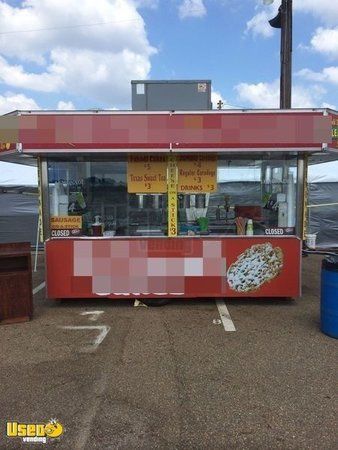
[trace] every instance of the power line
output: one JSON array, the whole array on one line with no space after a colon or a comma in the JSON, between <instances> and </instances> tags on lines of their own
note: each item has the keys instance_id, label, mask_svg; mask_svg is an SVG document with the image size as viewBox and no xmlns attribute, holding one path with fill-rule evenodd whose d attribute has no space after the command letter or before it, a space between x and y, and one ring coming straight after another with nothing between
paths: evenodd
<instances>
[{"instance_id":1,"label":"power line","mask_svg":"<svg viewBox=\"0 0 338 450\"><path fill-rule=\"evenodd\" d=\"M139 22L139 19L128 19L124 20L114 21L103 22L99 22L90 24L86 24L72 25L66 26L50 27L34 29L26 30L16 30L10 31L0 32L0 35L4 35L22 33L38 32L43 31L49 31L65 29L70 29L86 27L91 27L103 25L113 24L117 24L127 22Z\"/></svg>"},{"instance_id":2,"label":"power line","mask_svg":"<svg viewBox=\"0 0 338 450\"><path fill-rule=\"evenodd\" d=\"M133 22L138 22L141 20L139 19L124 19L126 20L121 20L101 22L86 24L63 26L49 27L33 29L23 30L16 30L0 32L0 35L3 35L27 33L35 32L48 31L67 29L73 29L87 27L93 27L103 25L115 24ZM190 12L198 12L205 11L202 9L193 9L195 10L190 10Z\"/></svg>"}]
</instances>

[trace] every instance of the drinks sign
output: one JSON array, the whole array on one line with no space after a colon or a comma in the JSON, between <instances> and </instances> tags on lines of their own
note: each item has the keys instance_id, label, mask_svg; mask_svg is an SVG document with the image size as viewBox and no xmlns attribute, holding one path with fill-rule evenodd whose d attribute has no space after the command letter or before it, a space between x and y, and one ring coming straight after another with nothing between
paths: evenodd
<instances>
[{"instance_id":1,"label":"drinks sign","mask_svg":"<svg viewBox=\"0 0 338 450\"><path fill-rule=\"evenodd\" d=\"M178 192L183 193L200 193L215 192L217 189L217 155L209 154L198 154L194 155L179 155L178 160Z\"/></svg>"}]
</instances>

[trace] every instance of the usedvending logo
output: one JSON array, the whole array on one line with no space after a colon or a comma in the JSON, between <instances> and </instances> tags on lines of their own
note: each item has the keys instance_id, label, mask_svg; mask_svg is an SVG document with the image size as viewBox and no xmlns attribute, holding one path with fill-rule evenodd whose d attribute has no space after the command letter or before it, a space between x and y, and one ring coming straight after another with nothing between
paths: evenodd
<instances>
[{"instance_id":1,"label":"usedvending logo","mask_svg":"<svg viewBox=\"0 0 338 450\"><path fill-rule=\"evenodd\" d=\"M56 419L52 419L47 423L21 423L13 421L7 422L7 427L6 434L8 438L21 438L23 442L30 443L47 443L47 439L51 439L59 438L63 433L63 427L61 423Z\"/></svg>"}]
</instances>

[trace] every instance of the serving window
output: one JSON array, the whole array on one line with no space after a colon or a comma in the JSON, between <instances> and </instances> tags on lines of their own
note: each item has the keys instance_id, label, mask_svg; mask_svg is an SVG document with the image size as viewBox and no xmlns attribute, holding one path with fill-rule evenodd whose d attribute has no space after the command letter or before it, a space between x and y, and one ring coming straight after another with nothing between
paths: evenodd
<instances>
[{"instance_id":1,"label":"serving window","mask_svg":"<svg viewBox=\"0 0 338 450\"><path fill-rule=\"evenodd\" d=\"M297 156L284 156L253 158L229 158L229 155L219 155L217 159L217 179L216 188L208 193L179 193L179 225L180 233L225 234L246 234L252 222L252 232L256 235L272 235L295 234L296 208Z\"/></svg>"},{"instance_id":2,"label":"serving window","mask_svg":"<svg viewBox=\"0 0 338 450\"><path fill-rule=\"evenodd\" d=\"M51 237L92 236L168 236L168 195L171 200L173 193L169 188L168 179L171 170L177 175L175 191L176 199L177 235L204 235L273 234L295 234L297 161L297 156L254 157L247 155L232 157L228 155L175 155L175 165L171 167L166 155L132 155L120 154L109 158L85 157L76 157L72 159L48 158L48 177Z\"/></svg>"},{"instance_id":3,"label":"serving window","mask_svg":"<svg viewBox=\"0 0 338 450\"><path fill-rule=\"evenodd\" d=\"M166 194L129 193L127 186L127 159L125 155L107 160L99 159L64 160L52 159L48 161L51 237L62 237L83 235L92 236L120 236L165 235L167 226L167 216L166 211L167 205Z\"/></svg>"}]
</instances>

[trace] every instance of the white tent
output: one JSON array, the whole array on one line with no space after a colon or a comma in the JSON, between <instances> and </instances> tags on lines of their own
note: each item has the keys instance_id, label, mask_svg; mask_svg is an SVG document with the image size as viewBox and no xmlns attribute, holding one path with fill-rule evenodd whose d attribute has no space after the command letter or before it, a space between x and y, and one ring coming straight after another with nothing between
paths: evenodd
<instances>
[{"instance_id":1,"label":"white tent","mask_svg":"<svg viewBox=\"0 0 338 450\"><path fill-rule=\"evenodd\" d=\"M37 175L37 168L35 167L27 166L19 164L8 163L4 162L0 162L0 186L37 186L38 182Z\"/></svg>"},{"instance_id":2,"label":"white tent","mask_svg":"<svg viewBox=\"0 0 338 450\"><path fill-rule=\"evenodd\" d=\"M309 166L308 177L308 183L327 183L338 182L338 161L333 161L314 165Z\"/></svg>"}]
</instances>

